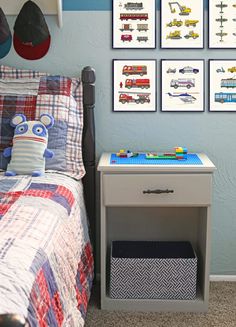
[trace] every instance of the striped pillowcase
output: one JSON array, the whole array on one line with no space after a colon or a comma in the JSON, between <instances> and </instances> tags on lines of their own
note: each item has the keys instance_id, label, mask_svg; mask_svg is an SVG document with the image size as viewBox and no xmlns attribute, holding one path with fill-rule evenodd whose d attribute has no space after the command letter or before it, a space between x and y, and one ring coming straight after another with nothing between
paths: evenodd
<instances>
[{"instance_id":1,"label":"striped pillowcase","mask_svg":"<svg viewBox=\"0 0 236 327\"><path fill-rule=\"evenodd\" d=\"M55 118L55 124L49 131L49 137L48 148L54 151L54 158L46 160L46 171L58 171L78 179L82 178L85 173L82 156L83 107L82 84L79 79L66 77L57 75L53 76L43 73L30 70L22 70L6 66L0 66L0 128L1 132L0 139L0 169L6 169L7 161L2 155L3 149L11 145L14 130L9 125L12 116L16 113L24 113L28 120L37 120L42 113L49 113Z\"/></svg>"}]
</instances>

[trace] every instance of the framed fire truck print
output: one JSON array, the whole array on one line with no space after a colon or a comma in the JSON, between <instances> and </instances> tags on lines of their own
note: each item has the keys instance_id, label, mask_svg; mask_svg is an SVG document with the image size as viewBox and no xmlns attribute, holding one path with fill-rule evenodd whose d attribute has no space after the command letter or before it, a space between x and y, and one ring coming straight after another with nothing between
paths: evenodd
<instances>
[{"instance_id":1,"label":"framed fire truck print","mask_svg":"<svg viewBox=\"0 0 236 327\"><path fill-rule=\"evenodd\" d=\"M152 112L156 111L156 60L140 60L136 59L132 60L120 59L122 60L113 59L113 112Z\"/></svg>"},{"instance_id":2,"label":"framed fire truck print","mask_svg":"<svg viewBox=\"0 0 236 327\"><path fill-rule=\"evenodd\" d=\"M156 48L156 0L141 0L137 1L119 0L113 0L112 21L112 48L134 48Z\"/></svg>"},{"instance_id":3,"label":"framed fire truck print","mask_svg":"<svg viewBox=\"0 0 236 327\"><path fill-rule=\"evenodd\" d=\"M236 60L209 60L209 111L220 112L236 112Z\"/></svg>"},{"instance_id":4,"label":"framed fire truck print","mask_svg":"<svg viewBox=\"0 0 236 327\"><path fill-rule=\"evenodd\" d=\"M198 59L200 60L161 60L161 110L168 112L197 112L204 111L204 60Z\"/></svg>"},{"instance_id":5,"label":"framed fire truck print","mask_svg":"<svg viewBox=\"0 0 236 327\"><path fill-rule=\"evenodd\" d=\"M186 1L182 0L178 1L165 0L161 0L161 35L160 39L161 43L161 48L204 48L204 35L203 31L204 21L204 7L203 0L190 0Z\"/></svg>"}]
</instances>

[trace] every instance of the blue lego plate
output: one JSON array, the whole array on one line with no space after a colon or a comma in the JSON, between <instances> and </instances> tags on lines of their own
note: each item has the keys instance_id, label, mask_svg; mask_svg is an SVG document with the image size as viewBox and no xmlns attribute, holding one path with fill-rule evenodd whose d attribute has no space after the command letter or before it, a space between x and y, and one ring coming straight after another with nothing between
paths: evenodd
<instances>
[{"instance_id":1,"label":"blue lego plate","mask_svg":"<svg viewBox=\"0 0 236 327\"><path fill-rule=\"evenodd\" d=\"M129 158L123 158L117 157L115 153L112 153L111 156L110 160L110 164L120 165L124 164L141 165L189 165L202 165L202 161L200 159L197 154L187 154L187 159L180 160L174 159L146 159L146 153L140 153L138 156Z\"/></svg>"}]
</instances>

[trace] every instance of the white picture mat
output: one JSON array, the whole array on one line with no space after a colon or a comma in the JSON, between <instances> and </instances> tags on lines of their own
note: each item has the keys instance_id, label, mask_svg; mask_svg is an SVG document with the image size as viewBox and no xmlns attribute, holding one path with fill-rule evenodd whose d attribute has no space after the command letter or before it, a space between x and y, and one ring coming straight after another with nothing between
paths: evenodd
<instances>
[{"instance_id":1,"label":"white picture mat","mask_svg":"<svg viewBox=\"0 0 236 327\"><path fill-rule=\"evenodd\" d=\"M162 111L180 111L184 112L193 111L204 111L204 60L161 60L162 70L162 86L161 90L162 102ZM172 80L182 80L187 79L194 80L195 86L189 89L185 87L180 86L176 89L170 86ZM195 74L193 73L189 74L187 73L183 74L178 71L188 66L194 68L199 69L199 73ZM178 96L186 93L192 96L196 99L191 102L188 102L189 96ZM176 73L167 73L168 68L176 69ZM168 95L169 92L172 96Z\"/></svg>"},{"instance_id":2,"label":"white picture mat","mask_svg":"<svg viewBox=\"0 0 236 327\"><path fill-rule=\"evenodd\" d=\"M235 0L220 1L218 0L209 0L209 48L236 48L236 35L233 35L233 33L236 33L236 21L232 20L236 18L236 7L232 6L236 4ZM221 9L215 6L221 3L228 5L228 7L222 9L223 13L220 13ZM222 23L224 28L220 28L221 22L218 22L215 20L221 18L221 15L223 19L228 19L228 21ZM228 34L222 37L223 41L221 43L221 37L216 35L216 33L221 33L221 31Z\"/></svg>"},{"instance_id":3,"label":"white picture mat","mask_svg":"<svg viewBox=\"0 0 236 327\"><path fill-rule=\"evenodd\" d=\"M143 10L127 10L123 8L125 4L130 2L126 0L113 0L113 48L155 48L155 36L156 24L155 19L156 15L155 8L155 0L150 0L134 1L132 2L143 3ZM120 20L120 13L148 13L148 20ZM119 31L123 24L132 24L133 32L123 31ZM137 24L148 24L148 28L149 28L147 32L137 30ZM121 39L121 35L132 35L132 42L127 41L123 42ZM143 41L139 42L137 39L138 36L147 36L149 40L145 42Z\"/></svg>"},{"instance_id":4,"label":"white picture mat","mask_svg":"<svg viewBox=\"0 0 236 327\"><path fill-rule=\"evenodd\" d=\"M190 0L183 2L179 2L180 5L185 6L192 9L190 15L179 15L179 9L177 5L173 5L173 9L175 9L177 13L171 13L169 5L171 1L167 0L162 0L161 3L161 48L203 48L203 42L204 38L203 34L203 0ZM166 38L169 33L177 30L181 32L182 39L168 39ZM167 24L175 19L180 20L184 23L181 27L167 27ZM192 26L188 27L184 24L185 20L196 20L200 21L196 24L196 28ZM195 39L190 38L186 39L184 36L188 34L190 31L194 31L194 32L199 34L199 37Z\"/></svg>"},{"instance_id":5,"label":"white picture mat","mask_svg":"<svg viewBox=\"0 0 236 327\"><path fill-rule=\"evenodd\" d=\"M221 87L221 80L231 78L236 79L236 72L232 73L228 71L229 68L236 67L236 60L210 60L209 63L209 88L210 92L209 97L209 110L212 111L236 111L236 102L226 102L222 103L218 102L215 101L215 93L221 93L219 92L230 94L228 93L235 94L236 97L236 88L231 88ZM223 68L224 72L218 72L215 70Z\"/></svg>"},{"instance_id":6,"label":"white picture mat","mask_svg":"<svg viewBox=\"0 0 236 327\"><path fill-rule=\"evenodd\" d=\"M114 60L113 63L113 111L134 111L147 112L156 110L156 60ZM151 103L147 103L141 104L142 103L136 104L135 102L131 103L122 104L119 100L120 93L124 93L128 94L129 92L133 92L135 98L137 93L150 93L149 98ZM126 79L150 79L150 88L146 89L131 89L125 88L125 83ZM127 66L138 65L147 65L147 74L142 76L136 75L132 75L126 76L122 74L123 66ZM122 88L120 88L120 83L122 83Z\"/></svg>"}]
</instances>

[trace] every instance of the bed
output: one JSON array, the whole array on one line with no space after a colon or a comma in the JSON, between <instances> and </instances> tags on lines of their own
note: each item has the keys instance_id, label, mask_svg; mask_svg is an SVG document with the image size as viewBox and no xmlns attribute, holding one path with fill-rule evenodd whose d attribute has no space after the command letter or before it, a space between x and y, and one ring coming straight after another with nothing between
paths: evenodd
<instances>
[{"instance_id":1,"label":"bed","mask_svg":"<svg viewBox=\"0 0 236 327\"><path fill-rule=\"evenodd\" d=\"M4 108L1 113L3 126L7 124L13 112L18 112L22 108L28 117L32 118L32 103L37 102L36 115L46 110L55 115L57 123L56 127L51 134L51 139L56 139L51 144L60 162L49 163L45 175L40 177L32 177L28 175L21 175L10 177L4 176L4 172L0 172L0 327L15 326L45 327L50 326L83 326L93 280L94 270L93 250L95 223L95 147L94 132L95 74L93 68L85 67L82 72L81 80L48 75L30 71L1 66L0 77L4 85L9 83L10 87L4 95L0 85L0 106L4 104ZM23 84L27 89L27 83L31 83L39 80L38 95L27 91L27 97L23 95L17 96L10 92L12 86ZM12 136L12 132L3 131L2 126L1 134L1 146L4 148ZM65 129L66 144L64 149L59 142ZM62 154L65 154L66 162L61 163ZM78 129L74 124L81 124ZM0 163L4 164L2 157ZM61 169L57 169L59 163Z\"/></svg>"}]
</instances>

